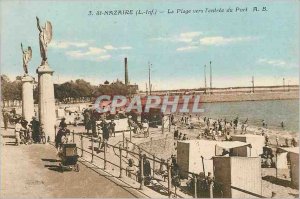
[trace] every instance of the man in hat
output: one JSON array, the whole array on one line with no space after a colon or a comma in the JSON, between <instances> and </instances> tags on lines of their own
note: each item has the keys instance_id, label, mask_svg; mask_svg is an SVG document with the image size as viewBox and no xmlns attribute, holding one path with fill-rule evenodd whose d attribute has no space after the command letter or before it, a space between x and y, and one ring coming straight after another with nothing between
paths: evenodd
<instances>
[{"instance_id":1,"label":"man in hat","mask_svg":"<svg viewBox=\"0 0 300 199\"><path fill-rule=\"evenodd\" d=\"M67 126L66 121L65 123L65 119L64 116L61 120L60 124L59 125L60 128L66 128Z\"/></svg>"},{"instance_id":2,"label":"man in hat","mask_svg":"<svg viewBox=\"0 0 300 199\"><path fill-rule=\"evenodd\" d=\"M21 122L20 119L17 119L15 127L15 131L16 145L19 145L20 143L20 135L22 128Z\"/></svg>"},{"instance_id":3,"label":"man in hat","mask_svg":"<svg viewBox=\"0 0 300 199\"><path fill-rule=\"evenodd\" d=\"M32 130L32 138L35 143L39 143L40 142L40 138L39 133L40 125L39 121L37 121L36 117L32 117L32 121L30 122Z\"/></svg>"},{"instance_id":4,"label":"man in hat","mask_svg":"<svg viewBox=\"0 0 300 199\"><path fill-rule=\"evenodd\" d=\"M112 119L110 123L109 124L109 128L111 133L111 137L113 134L115 138L115 128L116 124L113 119Z\"/></svg>"},{"instance_id":5,"label":"man in hat","mask_svg":"<svg viewBox=\"0 0 300 199\"><path fill-rule=\"evenodd\" d=\"M101 126L102 128L102 134L103 142L101 148L101 150L104 146L104 144L106 144L108 142L109 138L109 125L104 119Z\"/></svg>"}]
</instances>

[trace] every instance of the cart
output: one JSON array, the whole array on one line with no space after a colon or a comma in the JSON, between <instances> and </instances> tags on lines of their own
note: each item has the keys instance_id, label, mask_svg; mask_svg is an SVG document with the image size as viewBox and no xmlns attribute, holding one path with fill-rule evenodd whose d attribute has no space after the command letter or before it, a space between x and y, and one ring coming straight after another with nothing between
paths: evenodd
<instances>
[{"instance_id":1,"label":"cart","mask_svg":"<svg viewBox=\"0 0 300 199\"><path fill-rule=\"evenodd\" d=\"M78 156L77 152L77 148L75 143L68 143L66 144L62 144L61 146L61 150L60 154L61 162L59 166L60 166L62 172L66 170L75 170L73 171L79 172Z\"/></svg>"}]
</instances>

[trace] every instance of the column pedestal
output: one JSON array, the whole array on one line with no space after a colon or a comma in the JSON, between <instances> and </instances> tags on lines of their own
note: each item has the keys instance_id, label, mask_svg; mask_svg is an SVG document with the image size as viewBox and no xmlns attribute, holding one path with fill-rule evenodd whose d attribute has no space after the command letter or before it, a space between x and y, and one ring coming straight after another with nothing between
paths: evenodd
<instances>
[{"instance_id":1,"label":"column pedestal","mask_svg":"<svg viewBox=\"0 0 300 199\"><path fill-rule=\"evenodd\" d=\"M31 76L25 75L27 76L23 76L21 80L22 80L22 115L26 121L27 120L29 122L31 121L33 116L34 116L34 109L33 90L33 79Z\"/></svg>"},{"instance_id":2,"label":"column pedestal","mask_svg":"<svg viewBox=\"0 0 300 199\"><path fill-rule=\"evenodd\" d=\"M44 64L40 66L39 66L36 72L38 73L38 82L39 104L39 120L46 135L46 137L50 136L50 141L54 142L55 136L55 128L54 128L56 121L55 109L54 88L52 77L54 71L51 69L47 63Z\"/></svg>"}]
</instances>

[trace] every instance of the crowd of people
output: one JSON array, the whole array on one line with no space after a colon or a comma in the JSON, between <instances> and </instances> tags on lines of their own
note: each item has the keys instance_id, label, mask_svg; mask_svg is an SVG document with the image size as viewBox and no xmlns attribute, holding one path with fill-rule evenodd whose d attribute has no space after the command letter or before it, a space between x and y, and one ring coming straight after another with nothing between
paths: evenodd
<instances>
[{"instance_id":1,"label":"crowd of people","mask_svg":"<svg viewBox=\"0 0 300 199\"><path fill-rule=\"evenodd\" d=\"M35 118L37 117L32 117L32 121L29 123L22 117L16 119L15 130L16 145L23 144L28 145L26 144L39 143L42 141L41 138L41 127L39 121Z\"/></svg>"}]
</instances>

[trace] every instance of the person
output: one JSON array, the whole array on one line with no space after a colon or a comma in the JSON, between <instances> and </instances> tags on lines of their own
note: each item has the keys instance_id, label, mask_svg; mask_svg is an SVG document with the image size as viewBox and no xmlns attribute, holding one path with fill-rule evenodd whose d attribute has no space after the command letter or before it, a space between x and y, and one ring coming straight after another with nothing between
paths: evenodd
<instances>
[{"instance_id":1,"label":"person","mask_svg":"<svg viewBox=\"0 0 300 199\"><path fill-rule=\"evenodd\" d=\"M232 141L232 139L230 133L231 132L227 132L225 137L225 141Z\"/></svg>"},{"instance_id":2,"label":"person","mask_svg":"<svg viewBox=\"0 0 300 199\"><path fill-rule=\"evenodd\" d=\"M23 118L21 120L22 129L20 134L21 136L21 141L22 143L27 145L29 143L30 139L28 124L28 121Z\"/></svg>"},{"instance_id":3,"label":"person","mask_svg":"<svg viewBox=\"0 0 300 199\"><path fill-rule=\"evenodd\" d=\"M88 134L91 129L90 112L87 108L84 112L84 122L86 133Z\"/></svg>"},{"instance_id":4,"label":"person","mask_svg":"<svg viewBox=\"0 0 300 199\"><path fill-rule=\"evenodd\" d=\"M129 176L127 177L132 178L136 173L136 168L134 166L134 161L131 157L128 161L128 166L126 168L126 176Z\"/></svg>"},{"instance_id":5,"label":"person","mask_svg":"<svg viewBox=\"0 0 300 199\"><path fill-rule=\"evenodd\" d=\"M276 145L279 146L279 139L277 135L276 138Z\"/></svg>"},{"instance_id":6,"label":"person","mask_svg":"<svg viewBox=\"0 0 300 199\"><path fill-rule=\"evenodd\" d=\"M185 133L182 139L183 140L187 140L187 137Z\"/></svg>"},{"instance_id":7,"label":"person","mask_svg":"<svg viewBox=\"0 0 300 199\"><path fill-rule=\"evenodd\" d=\"M109 128L111 132L111 136L114 135L112 136L116 137L115 132L115 128L116 124L113 119L112 119L110 123L109 124Z\"/></svg>"},{"instance_id":8,"label":"person","mask_svg":"<svg viewBox=\"0 0 300 199\"><path fill-rule=\"evenodd\" d=\"M22 128L22 126L19 118L16 122L15 129L15 133L16 145L19 145L20 143L20 135Z\"/></svg>"},{"instance_id":9,"label":"person","mask_svg":"<svg viewBox=\"0 0 300 199\"><path fill-rule=\"evenodd\" d=\"M282 120L281 125L281 127L284 128L284 122Z\"/></svg>"},{"instance_id":10,"label":"person","mask_svg":"<svg viewBox=\"0 0 300 199\"><path fill-rule=\"evenodd\" d=\"M151 166L149 160L148 161L147 157L145 153L142 157L143 159L143 173L145 181L144 182L145 185L149 185L150 184L151 176ZM139 169L141 172L141 161L139 161Z\"/></svg>"},{"instance_id":11,"label":"person","mask_svg":"<svg viewBox=\"0 0 300 199\"><path fill-rule=\"evenodd\" d=\"M103 141L101 148L101 149L105 147L103 146L108 142L109 138L109 128L108 124L104 119L101 126L102 128L101 127L102 131L102 135Z\"/></svg>"},{"instance_id":12,"label":"person","mask_svg":"<svg viewBox=\"0 0 300 199\"><path fill-rule=\"evenodd\" d=\"M173 165L177 163L176 156L177 155L171 155L171 162Z\"/></svg>"},{"instance_id":13,"label":"person","mask_svg":"<svg viewBox=\"0 0 300 199\"><path fill-rule=\"evenodd\" d=\"M142 124L142 127L144 134L145 139L147 137L149 137L149 124L146 118Z\"/></svg>"},{"instance_id":14,"label":"person","mask_svg":"<svg viewBox=\"0 0 300 199\"><path fill-rule=\"evenodd\" d=\"M65 119L64 116L61 120L60 124L59 125L60 128L66 128L67 126L66 121L65 123Z\"/></svg>"},{"instance_id":15,"label":"person","mask_svg":"<svg viewBox=\"0 0 300 199\"><path fill-rule=\"evenodd\" d=\"M268 146L269 142L269 136L267 134L265 137L265 145Z\"/></svg>"},{"instance_id":16,"label":"person","mask_svg":"<svg viewBox=\"0 0 300 199\"><path fill-rule=\"evenodd\" d=\"M262 126L265 127L266 123L265 124L265 120L262 120Z\"/></svg>"},{"instance_id":17,"label":"person","mask_svg":"<svg viewBox=\"0 0 300 199\"><path fill-rule=\"evenodd\" d=\"M164 159L161 159L160 168L159 170L160 176L161 174L164 180L165 182L165 180L168 176L168 172L166 164Z\"/></svg>"},{"instance_id":18,"label":"person","mask_svg":"<svg viewBox=\"0 0 300 199\"><path fill-rule=\"evenodd\" d=\"M172 113L170 118L171 120L171 124L174 124L174 115Z\"/></svg>"},{"instance_id":19,"label":"person","mask_svg":"<svg viewBox=\"0 0 300 199\"><path fill-rule=\"evenodd\" d=\"M285 140L286 147L289 147L289 142L287 137Z\"/></svg>"},{"instance_id":20,"label":"person","mask_svg":"<svg viewBox=\"0 0 300 199\"><path fill-rule=\"evenodd\" d=\"M181 140L182 138L182 133L180 131L178 138L178 140Z\"/></svg>"},{"instance_id":21,"label":"person","mask_svg":"<svg viewBox=\"0 0 300 199\"><path fill-rule=\"evenodd\" d=\"M55 146L57 149L58 151L60 147L60 146L62 143L62 137L65 136L66 136L66 129L67 131L66 127L63 127L62 129L61 127L57 133L56 137L55 138Z\"/></svg>"},{"instance_id":22,"label":"person","mask_svg":"<svg viewBox=\"0 0 300 199\"><path fill-rule=\"evenodd\" d=\"M176 124L174 126L174 139L178 139L178 134L179 134Z\"/></svg>"},{"instance_id":23,"label":"person","mask_svg":"<svg viewBox=\"0 0 300 199\"><path fill-rule=\"evenodd\" d=\"M4 129L7 130L8 126L9 116L7 112L8 111L4 111L3 115Z\"/></svg>"},{"instance_id":24,"label":"person","mask_svg":"<svg viewBox=\"0 0 300 199\"><path fill-rule=\"evenodd\" d=\"M90 121L91 123L91 127L92 135L93 137L97 137L97 127L95 115L93 114Z\"/></svg>"},{"instance_id":25,"label":"person","mask_svg":"<svg viewBox=\"0 0 300 199\"><path fill-rule=\"evenodd\" d=\"M294 148L295 147L297 146L297 143L294 137L293 139L292 137L291 144Z\"/></svg>"},{"instance_id":26,"label":"person","mask_svg":"<svg viewBox=\"0 0 300 199\"><path fill-rule=\"evenodd\" d=\"M39 133L40 125L39 121L37 121L36 117L32 117L32 121L30 122L32 131L32 138L34 143L38 143L40 142L40 138Z\"/></svg>"}]
</instances>

